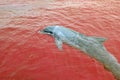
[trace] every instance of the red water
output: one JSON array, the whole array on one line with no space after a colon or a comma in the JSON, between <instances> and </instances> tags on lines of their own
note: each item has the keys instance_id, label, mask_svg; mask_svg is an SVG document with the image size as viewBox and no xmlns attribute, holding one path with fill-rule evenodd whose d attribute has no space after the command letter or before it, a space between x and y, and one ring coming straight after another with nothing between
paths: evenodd
<instances>
[{"instance_id":1,"label":"red water","mask_svg":"<svg viewBox=\"0 0 120 80\"><path fill-rule=\"evenodd\" d=\"M40 1L36 0L31 0L27 1L23 0L18 1L16 0L3 0L5 1L0 1L0 80L115 80L114 77L111 72L108 71L104 69L104 68L100 63L84 54L84 53L67 45L63 45L63 52L59 51L55 44L54 39L51 37L47 35L39 34L37 32L42 29L49 25L60 25L68 27L82 33L86 35L98 36L107 38L109 39L105 42L105 46L120 62L120 1L118 0L105 0L101 1L97 0L59 0L55 1L51 0Z\"/></svg>"}]
</instances>

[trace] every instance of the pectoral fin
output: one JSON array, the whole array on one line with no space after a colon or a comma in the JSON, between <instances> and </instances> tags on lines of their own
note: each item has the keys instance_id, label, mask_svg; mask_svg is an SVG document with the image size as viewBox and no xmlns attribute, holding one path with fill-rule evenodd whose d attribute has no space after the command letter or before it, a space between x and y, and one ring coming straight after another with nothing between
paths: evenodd
<instances>
[{"instance_id":1,"label":"pectoral fin","mask_svg":"<svg viewBox=\"0 0 120 80\"><path fill-rule=\"evenodd\" d=\"M62 44L63 44L62 40L58 39L60 38L55 38L55 42L59 50L62 50Z\"/></svg>"},{"instance_id":2,"label":"pectoral fin","mask_svg":"<svg viewBox=\"0 0 120 80\"><path fill-rule=\"evenodd\" d=\"M92 37L94 38L98 41L102 43L106 41L107 39L108 38L98 37Z\"/></svg>"}]
</instances>

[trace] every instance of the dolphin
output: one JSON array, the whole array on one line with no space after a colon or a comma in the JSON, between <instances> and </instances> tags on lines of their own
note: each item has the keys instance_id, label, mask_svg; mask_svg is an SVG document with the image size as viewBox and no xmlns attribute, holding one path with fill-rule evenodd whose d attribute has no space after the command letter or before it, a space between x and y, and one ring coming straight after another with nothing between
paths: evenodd
<instances>
[{"instance_id":1,"label":"dolphin","mask_svg":"<svg viewBox=\"0 0 120 80\"><path fill-rule=\"evenodd\" d=\"M93 58L100 62L105 68L106 69L110 71L114 75L117 80L120 80L120 65L117 59L108 51L107 50L104 46L104 44L103 44L107 39L102 37L88 36L73 30L62 26L54 25L56 26L49 26L45 28L44 29L39 31L39 33L46 34L53 36L55 39L56 46L57 46L59 50L63 50L62 47L63 43L65 43L78 49L81 51L82 51L86 54L92 58Z\"/></svg>"}]
</instances>

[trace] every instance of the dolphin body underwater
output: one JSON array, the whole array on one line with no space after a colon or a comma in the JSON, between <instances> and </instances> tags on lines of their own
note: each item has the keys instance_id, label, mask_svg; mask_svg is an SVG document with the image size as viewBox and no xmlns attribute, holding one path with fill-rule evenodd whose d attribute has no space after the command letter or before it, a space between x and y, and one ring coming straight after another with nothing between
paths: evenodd
<instances>
[{"instance_id":1,"label":"dolphin body underwater","mask_svg":"<svg viewBox=\"0 0 120 80\"><path fill-rule=\"evenodd\" d=\"M103 65L104 65L105 69L110 70L108 71L113 72L111 73L115 76L116 80L120 80L120 65L117 60L111 53L107 51L103 44L103 43L106 39L106 38L87 36L83 34L80 33L68 28L66 28L62 26L57 26L58 25L54 26L49 26L44 29L38 32L45 34L48 34L54 37L55 38L55 42L59 50L62 50L62 44L65 43L78 49L82 51L91 57L94 58L98 61Z\"/></svg>"}]
</instances>

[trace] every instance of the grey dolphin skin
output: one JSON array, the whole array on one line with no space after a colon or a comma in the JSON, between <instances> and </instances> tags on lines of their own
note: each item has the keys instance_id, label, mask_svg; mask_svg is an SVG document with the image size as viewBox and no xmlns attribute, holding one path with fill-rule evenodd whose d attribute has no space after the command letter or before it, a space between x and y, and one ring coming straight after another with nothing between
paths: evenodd
<instances>
[{"instance_id":1,"label":"grey dolphin skin","mask_svg":"<svg viewBox=\"0 0 120 80\"><path fill-rule=\"evenodd\" d=\"M78 49L82 51L86 54L93 58L94 58L102 64L105 68L106 69L113 73L114 77L115 75L116 80L120 80L120 65L117 60L111 53L107 51L103 44L103 43L106 39L105 38L88 36L85 35L71 29L63 27L64 26L59 26L55 25L57 26L49 26L44 29L38 32L45 34L48 34L54 37L55 38L55 42L58 48L58 49L62 50L62 44L65 43Z\"/></svg>"}]
</instances>

